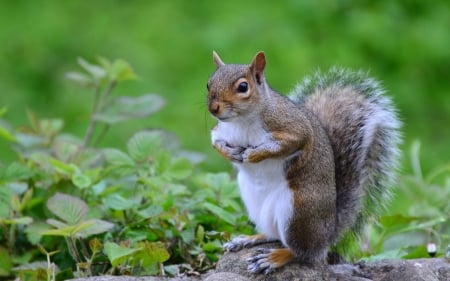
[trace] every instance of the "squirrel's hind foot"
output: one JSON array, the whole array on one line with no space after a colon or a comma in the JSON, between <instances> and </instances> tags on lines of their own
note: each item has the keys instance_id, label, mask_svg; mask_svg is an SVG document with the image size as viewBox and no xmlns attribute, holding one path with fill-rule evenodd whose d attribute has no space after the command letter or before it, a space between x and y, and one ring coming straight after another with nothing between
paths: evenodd
<instances>
[{"instance_id":1,"label":"squirrel's hind foot","mask_svg":"<svg viewBox=\"0 0 450 281\"><path fill-rule=\"evenodd\" d=\"M251 257L247 259L248 264L247 268L249 272L254 273L261 273L268 274L283 266L294 259L294 253L290 249L286 248L275 249L259 248L256 254Z\"/></svg>"}]
</instances>

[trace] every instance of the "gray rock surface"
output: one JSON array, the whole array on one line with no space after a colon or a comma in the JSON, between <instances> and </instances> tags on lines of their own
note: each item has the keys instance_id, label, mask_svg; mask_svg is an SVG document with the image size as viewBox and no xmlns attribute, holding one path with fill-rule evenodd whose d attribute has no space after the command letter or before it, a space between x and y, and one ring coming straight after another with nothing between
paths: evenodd
<instances>
[{"instance_id":1,"label":"gray rock surface","mask_svg":"<svg viewBox=\"0 0 450 281\"><path fill-rule=\"evenodd\" d=\"M218 263L215 270L202 276L189 276L173 278L165 277L141 277L119 276L101 276L82 279L72 279L78 281L191 281L203 280L210 281L233 281L266 280L275 281L280 280L291 280L295 281L305 280L318 281L322 280L341 281L367 281L371 280L382 281L450 281L450 261L446 259L433 258L427 259L405 260L388 260L366 263L362 262L354 264L345 264L325 266L313 268L306 267L294 262L268 275L254 274L248 272L246 259L256 251L255 247L234 253L225 253ZM277 246L276 244L268 244L263 247L270 247Z\"/></svg>"}]
</instances>

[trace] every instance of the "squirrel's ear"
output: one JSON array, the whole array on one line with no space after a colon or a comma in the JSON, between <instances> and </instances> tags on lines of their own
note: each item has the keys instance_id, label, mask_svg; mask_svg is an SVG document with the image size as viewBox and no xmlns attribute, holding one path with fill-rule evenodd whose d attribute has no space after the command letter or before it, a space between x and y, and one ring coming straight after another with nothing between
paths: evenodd
<instances>
[{"instance_id":1,"label":"squirrel's ear","mask_svg":"<svg viewBox=\"0 0 450 281\"><path fill-rule=\"evenodd\" d=\"M254 57L250 65L250 68L257 81L258 84L261 84L261 77L263 76L263 72L266 64L266 61L264 52L260 51Z\"/></svg>"},{"instance_id":2,"label":"squirrel's ear","mask_svg":"<svg viewBox=\"0 0 450 281\"><path fill-rule=\"evenodd\" d=\"M213 53L213 59L214 63L218 69L221 66L225 65L218 55L214 50Z\"/></svg>"}]
</instances>

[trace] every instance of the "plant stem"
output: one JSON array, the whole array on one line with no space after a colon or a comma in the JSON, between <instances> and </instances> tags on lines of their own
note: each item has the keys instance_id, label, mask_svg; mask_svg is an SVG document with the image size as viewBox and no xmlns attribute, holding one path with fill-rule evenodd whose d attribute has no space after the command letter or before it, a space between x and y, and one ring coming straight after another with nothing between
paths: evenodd
<instances>
[{"instance_id":1,"label":"plant stem","mask_svg":"<svg viewBox=\"0 0 450 281\"><path fill-rule=\"evenodd\" d=\"M108 131L110 127L110 125L109 124L105 124L102 129L99 135L95 141L94 144L94 146L98 146L100 142L104 137Z\"/></svg>"},{"instance_id":2,"label":"plant stem","mask_svg":"<svg viewBox=\"0 0 450 281\"><path fill-rule=\"evenodd\" d=\"M91 115L89 127L88 128L84 138L82 147L84 148L88 147L89 144L93 136L97 123L98 122L94 119L94 115L102 110L105 106L112 92L116 85L116 81L111 81L103 95L101 94L100 87L96 87L96 91L95 96L94 103Z\"/></svg>"}]
</instances>

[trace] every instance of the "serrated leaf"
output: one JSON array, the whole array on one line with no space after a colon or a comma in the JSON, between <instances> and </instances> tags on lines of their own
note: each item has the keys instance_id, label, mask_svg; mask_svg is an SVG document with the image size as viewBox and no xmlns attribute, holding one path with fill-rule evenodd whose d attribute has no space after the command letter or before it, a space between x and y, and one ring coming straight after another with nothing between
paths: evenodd
<instances>
[{"instance_id":1,"label":"serrated leaf","mask_svg":"<svg viewBox=\"0 0 450 281\"><path fill-rule=\"evenodd\" d=\"M106 242L104 248L105 252L113 267L117 266L122 263L126 261L128 257L139 251L139 249L135 249L123 247L115 243L111 242Z\"/></svg>"},{"instance_id":2,"label":"serrated leaf","mask_svg":"<svg viewBox=\"0 0 450 281\"><path fill-rule=\"evenodd\" d=\"M108 164L112 166L123 167L134 167L134 161L125 153L117 149L105 149L103 150L105 158L105 159Z\"/></svg>"},{"instance_id":3,"label":"serrated leaf","mask_svg":"<svg viewBox=\"0 0 450 281\"><path fill-rule=\"evenodd\" d=\"M55 140L52 149L53 147L53 152L55 156L58 160L64 161L68 161L73 158L74 155L80 152L81 145L76 144L68 141L62 140Z\"/></svg>"},{"instance_id":4,"label":"serrated leaf","mask_svg":"<svg viewBox=\"0 0 450 281\"><path fill-rule=\"evenodd\" d=\"M34 172L27 166L18 162L13 162L5 169L4 167L0 172L0 181L11 181L24 180L29 178L34 175Z\"/></svg>"},{"instance_id":5,"label":"serrated leaf","mask_svg":"<svg viewBox=\"0 0 450 281\"><path fill-rule=\"evenodd\" d=\"M143 131L135 134L131 137L127 143L127 148L130 155L133 159L139 162L145 161L159 149L162 141L161 131Z\"/></svg>"},{"instance_id":6,"label":"serrated leaf","mask_svg":"<svg viewBox=\"0 0 450 281\"><path fill-rule=\"evenodd\" d=\"M152 94L147 94L142 96L136 97L128 97L124 96L113 99L110 103L106 105L104 110L100 113L94 114L93 119L97 121L112 125L120 122L132 119L145 118L160 110L164 104L164 100L160 96Z\"/></svg>"},{"instance_id":7,"label":"serrated leaf","mask_svg":"<svg viewBox=\"0 0 450 281\"><path fill-rule=\"evenodd\" d=\"M56 193L55 195L48 199L47 204L47 208L54 214L60 218L64 221L71 225L77 224L84 220L85 220L88 209L87 203L78 198L73 196L60 193Z\"/></svg>"},{"instance_id":8,"label":"serrated leaf","mask_svg":"<svg viewBox=\"0 0 450 281\"><path fill-rule=\"evenodd\" d=\"M160 242L152 242L146 241L137 244L137 247L141 248L141 251L136 255L136 259L141 261L143 267L147 267L152 265L156 263L161 263L168 260L170 256L164 244Z\"/></svg>"},{"instance_id":9,"label":"serrated leaf","mask_svg":"<svg viewBox=\"0 0 450 281\"><path fill-rule=\"evenodd\" d=\"M137 201L138 200L128 199L118 194L111 194L103 199L102 201L105 206L114 210L126 210L136 208L139 206L139 202Z\"/></svg>"}]
</instances>

